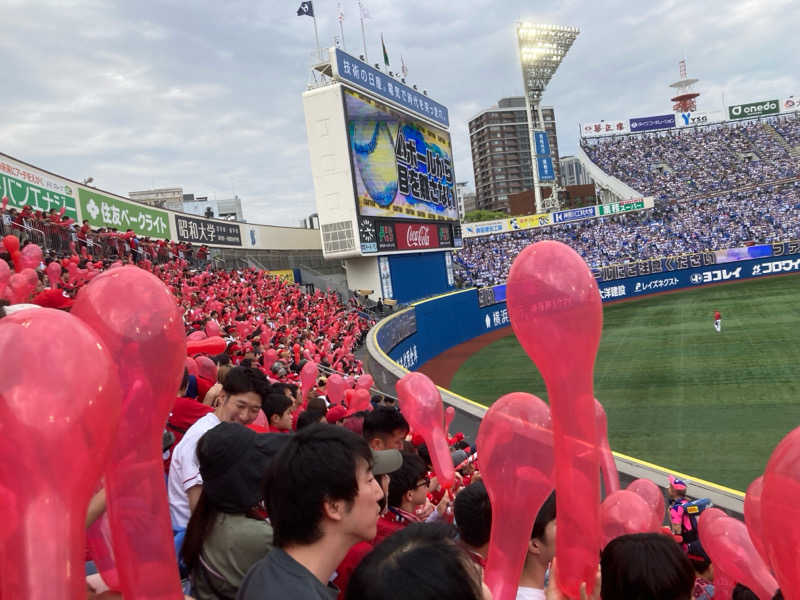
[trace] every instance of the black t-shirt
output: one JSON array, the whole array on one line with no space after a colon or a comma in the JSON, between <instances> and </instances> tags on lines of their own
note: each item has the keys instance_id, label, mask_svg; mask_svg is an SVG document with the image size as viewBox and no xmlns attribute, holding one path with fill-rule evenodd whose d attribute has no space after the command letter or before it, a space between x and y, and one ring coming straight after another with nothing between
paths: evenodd
<instances>
[{"instance_id":1,"label":"black t-shirt","mask_svg":"<svg viewBox=\"0 0 800 600\"><path fill-rule=\"evenodd\" d=\"M255 563L248 572L239 589L236 600L282 600L290 598L294 600L336 600L339 590L330 583L325 587L310 571L280 548L275 548L263 559Z\"/></svg>"}]
</instances>

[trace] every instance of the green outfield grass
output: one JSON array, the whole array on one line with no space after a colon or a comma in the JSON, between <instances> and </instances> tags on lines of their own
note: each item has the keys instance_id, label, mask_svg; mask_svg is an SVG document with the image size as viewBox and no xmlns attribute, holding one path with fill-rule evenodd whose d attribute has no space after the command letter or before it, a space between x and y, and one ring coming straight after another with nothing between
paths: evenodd
<instances>
[{"instance_id":1,"label":"green outfield grass","mask_svg":"<svg viewBox=\"0 0 800 600\"><path fill-rule=\"evenodd\" d=\"M603 334L594 371L595 395L604 405L608 414L610 443L613 450L743 491L763 471L768 457L781 438L800 423L800 276L786 276L705 288L605 306ZM467 359L454 377L451 390L488 406L506 392L527 391L548 400L541 375L512 335L493 343ZM717 308L723 315L722 334L713 329L713 311Z\"/></svg>"}]
</instances>

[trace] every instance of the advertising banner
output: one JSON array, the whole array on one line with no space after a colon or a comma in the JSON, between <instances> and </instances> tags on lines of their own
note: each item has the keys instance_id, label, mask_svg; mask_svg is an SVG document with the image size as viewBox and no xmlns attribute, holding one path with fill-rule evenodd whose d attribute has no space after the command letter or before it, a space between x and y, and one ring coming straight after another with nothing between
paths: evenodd
<instances>
[{"instance_id":1,"label":"advertising banner","mask_svg":"<svg viewBox=\"0 0 800 600\"><path fill-rule=\"evenodd\" d=\"M94 227L115 228L123 232L131 228L138 235L163 239L171 239L168 213L165 211L118 199L100 193L94 190L79 188L78 193L82 216Z\"/></svg>"},{"instance_id":2,"label":"advertising banner","mask_svg":"<svg viewBox=\"0 0 800 600\"><path fill-rule=\"evenodd\" d=\"M421 250L441 247L439 243L438 226L434 224L423 224L398 222L394 224L396 235L397 248L400 250Z\"/></svg>"},{"instance_id":3,"label":"advertising banner","mask_svg":"<svg viewBox=\"0 0 800 600\"><path fill-rule=\"evenodd\" d=\"M550 147L548 136L545 131L534 131L534 142L537 155L545 156L549 156L551 152Z\"/></svg>"},{"instance_id":4,"label":"advertising banner","mask_svg":"<svg viewBox=\"0 0 800 600\"><path fill-rule=\"evenodd\" d=\"M763 101L745 104L733 105L728 107L728 115L731 120L747 118L752 118L779 113L780 109L780 103L778 99Z\"/></svg>"},{"instance_id":5,"label":"advertising banner","mask_svg":"<svg viewBox=\"0 0 800 600\"><path fill-rule=\"evenodd\" d=\"M538 175L539 181L545 182L550 181L554 181L555 177L553 166L552 158L548 156L544 157L538 155L536 159L537 163Z\"/></svg>"},{"instance_id":6,"label":"advertising banner","mask_svg":"<svg viewBox=\"0 0 800 600\"><path fill-rule=\"evenodd\" d=\"M676 119L677 127L684 127L704 125L714 122L713 118L708 113L692 112L683 112L679 113L676 113Z\"/></svg>"},{"instance_id":7,"label":"advertising banner","mask_svg":"<svg viewBox=\"0 0 800 600\"><path fill-rule=\"evenodd\" d=\"M584 123L580 125L582 137L595 137L621 134L625 134L630 132L629 126L627 120L613 120L590 123Z\"/></svg>"},{"instance_id":8,"label":"advertising banner","mask_svg":"<svg viewBox=\"0 0 800 600\"><path fill-rule=\"evenodd\" d=\"M439 247L453 247L453 238L450 225L438 225L438 241Z\"/></svg>"},{"instance_id":9,"label":"advertising banner","mask_svg":"<svg viewBox=\"0 0 800 600\"><path fill-rule=\"evenodd\" d=\"M360 216L421 219L458 220L458 212L454 185L455 181L450 136L446 131L432 128L418 120L351 90L344 89L344 100L357 206Z\"/></svg>"},{"instance_id":10,"label":"advertising banner","mask_svg":"<svg viewBox=\"0 0 800 600\"><path fill-rule=\"evenodd\" d=\"M7 158L0 158L0 197L6 196L9 201L8 206L19 209L29 204L34 210L47 212L54 207L58 212L62 207L66 207L64 215L78 221L75 197L75 188L43 172Z\"/></svg>"},{"instance_id":11,"label":"advertising banner","mask_svg":"<svg viewBox=\"0 0 800 600\"><path fill-rule=\"evenodd\" d=\"M631 200L607 204L598 206L598 214L602 216L615 214L623 212L627 212L641 210L646 208L645 200L643 198L639 200Z\"/></svg>"},{"instance_id":12,"label":"advertising banner","mask_svg":"<svg viewBox=\"0 0 800 600\"><path fill-rule=\"evenodd\" d=\"M445 127L449 127L449 117L447 108L413 89L336 48L336 62L338 74L341 79L352 83L388 100L395 102L440 124Z\"/></svg>"},{"instance_id":13,"label":"advertising banner","mask_svg":"<svg viewBox=\"0 0 800 600\"><path fill-rule=\"evenodd\" d=\"M397 250L397 244L394 227L394 224L390 222L377 222L376 224L377 240L377 251L390 251Z\"/></svg>"},{"instance_id":14,"label":"advertising banner","mask_svg":"<svg viewBox=\"0 0 800 600\"><path fill-rule=\"evenodd\" d=\"M573 209L552 213L553 221L555 223L559 223L596 217L596 206L591 206L589 207L585 207Z\"/></svg>"},{"instance_id":15,"label":"advertising banner","mask_svg":"<svg viewBox=\"0 0 800 600\"><path fill-rule=\"evenodd\" d=\"M781 112L791 112L800 110L800 96L791 96L786 98L781 101Z\"/></svg>"},{"instance_id":16,"label":"advertising banner","mask_svg":"<svg viewBox=\"0 0 800 600\"><path fill-rule=\"evenodd\" d=\"M633 133L644 131L660 130L665 129L674 128L676 124L675 114L670 114L637 118L631 118L629 122L630 131Z\"/></svg>"},{"instance_id":17,"label":"advertising banner","mask_svg":"<svg viewBox=\"0 0 800 600\"><path fill-rule=\"evenodd\" d=\"M175 215L178 241L205 244L212 244L234 246L242 246L239 224L235 223L226 224L216 221Z\"/></svg>"}]
</instances>

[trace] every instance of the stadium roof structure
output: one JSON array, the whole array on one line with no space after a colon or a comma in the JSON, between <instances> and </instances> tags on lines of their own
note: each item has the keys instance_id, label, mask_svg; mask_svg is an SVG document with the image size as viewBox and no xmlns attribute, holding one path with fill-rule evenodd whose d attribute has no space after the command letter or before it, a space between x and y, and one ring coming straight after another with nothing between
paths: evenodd
<instances>
[{"instance_id":1,"label":"stadium roof structure","mask_svg":"<svg viewBox=\"0 0 800 600\"><path fill-rule=\"evenodd\" d=\"M520 21L517 25L517 37L526 95L531 105L539 105L543 93L580 31L575 27L540 24Z\"/></svg>"}]
</instances>

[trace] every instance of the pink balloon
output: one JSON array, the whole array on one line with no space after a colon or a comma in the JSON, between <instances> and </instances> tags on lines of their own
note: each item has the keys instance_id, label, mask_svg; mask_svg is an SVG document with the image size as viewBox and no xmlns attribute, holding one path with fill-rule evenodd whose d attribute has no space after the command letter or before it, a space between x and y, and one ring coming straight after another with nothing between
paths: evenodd
<instances>
[{"instance_id":1,"label":"pink balloon","mask_svg":"<svg viewBox=\"0 0 800 600\"><path fill-rule=\"evenodd\" d=\"M197 376L199 372L199 368L197 363L195 359L190 357L186 357L184 365L189 375Z\"/></svg>"},{"instance_id":2,"label":"pink balloon","mask_svg":"<svg viewBox=\"0 0 800 600\"><path fill-rule=\"evenodd\" d=\"M3 289L7 284L11 276L11 270L8 264L5 260L0 259L0 289Z\"/></svg>"},{"instance_id":3,"label":"pink balloon","mask_svg":"<svg viewBox=\"0 0 800 600\"><path fill-rule=\"evenodd\" d=\"M210 337L221 336L221 330L219 324L213 320L209 320L205 326L205 330L206 336Z\"/></svg>"},{"instance_id":4,"label":"pink balloon","mask_svg":"<svg viewBox=\"0 0 800 600\"><path fill-rule=\"evenodd\" d=\"M352 414L362 411L372 409L370 392L362 388L360 389L352 390L352 398L348 412ZM351 390L348 390L349 393Z\"/></svg>"},{"instance_id":5,"label":"pink balloon","mask_svg":"<svg viewBox=\"0 0 800 600\"><path fill-rule=\"evenodd\" d=\"M800 598L800 554L797 550L800 539L800 426L784 437L773 452L768 462L764 473L761 500L761 513L764 545L771 565L786 598Z\"/></svg>"},{"instance_id":6,"label":"pink balloon","mask_svg":"<svg viewBox=\"0 0 800 600\"><path fill-rule=\"evenodd\" d=\"M23 303L28 299L35 289L37 278L35 272L31 269L27 268L10 276L8 283L12 295L11 299L12 303ZM34 276L31 278L31 273Z\"/></svg>"},{"instance_id":7,"label":"pink balloon","mask_svg":"<svg viewBox=\"0 0 800 600\"><path fill-rule=\"evenodd\" d=\"M206 333L200 330L196 330L191 333L187 336L187 340L192 341L198 341L206 339L208 337Z\"/></svg>"},{"instance_id":8,"label":"pink balloon","mask_svg":"<svg viewBox=\"0 0 800 600\"><path fill-rule=\"evenodd\" d=\"M41 248L35 244L29 244L21 250L22 258L22 264L23 268L37 269L41 264L43 256Z\"/></svg>"},{"instance_id":9,"label":"pink balloon","mask_svg":"<svg viewBox=\"0 0 800 600\"><path fill-rule=\"evenodd\" d=\"M12 255L19 250L20 245L19 240L16 236L12 235L6 235L3 239L4 245L9 255Z\"/></svg>"},{"instance_id":10,"label":"pink balloon","mask_svg":"<svg viewBox=\"0 0 800 600\"><path fill-rule=\"evenodd\" d=\"M355 383L355 389L362 389L370 391L374 384L374 380L372 376L368 374L362 374Z\"/></svg>"},{"instance_id":11,"label":"pink balloon","mask_svg":"<svg viewBox=\"0 0 800 600\"><path fill-rule=\"evenodd\" d=\"M445 410L445 432L449 435L450 430L450 426L455 416L455 408L452 406L448 406Z\"/></svg>"},{"instance_id":12,"label":"pink balloon","mask_svg":"<svg viewBox=\"0 0 800 600\"><path fill-rule=\"evenodd\" d=\"M628 534L655 532L660 528L660 523L656 526L654 522L652 509L642 497L630 490L619 490L607 496L600 506L600 523L602 535L602 544L604 548L609 542L617 537Z\"/></svg>"},{"instance_id":13,"label":"pink balloon","mask_svg":"<svg viewBox=\"0 0 800 600\"><path fill-rule=\"evenodd\" d=\"M304 365L300 373L300 377L303 401L306 402L308 398L308 395L315 384L318 372L318 368L317 364L311 361L307 361Z\"/></svg>"},{"instance_id":14,"label":"pink balloon","mask_svg":"<svg viewBox=\"0 0 800 600\"><path fill-rule=\"evenodd\" d=\"M216 383L217 377L217 366L211 358L204 356L198 356L194 359L197 365L197 375Z\"/></svg>"},{"instance_id":15,"label":"pink balloon","mask_svg":"<svg viewBox=\"0 0 800 600\"><path fill-rule=\"evenodd\" d=\"M186 352L191 355L198 354L202 354L215 355L224 352L227 347L227 343L222 337L209 337L199 340L191 340L186 343Z\"/></svg>"},{"instance_id":16,"label":"pink balloon","mask_svg":"<svg viewBox=\"0 0 800 600\"><path fill-rule=\"evenodd\" d=\"M347 383L341 375L334 373L327 378L326 387L326 394L329 401L333 404L342 404L344 397L344 392L347 387Z\"/></svg>"},{"instance_id":17,"label":"pink balloon","mask_svg":"<svg viewBox=\"0 0 800 600\"><path fill-rule=\"evenodd\" d=\"M454 470L445 433L443 428L444 420L444 413L440 394L434 383L424 374L417 372L410 372L397 382L396 386L400 408L408 422L412 431L422 436L428 449L438 480L444 488L450 488L454 481Z\"/></svg>"},{"instance_id":18,"label":"pink balloon","mask_svg":"<svg viewBox=\"0 0 800 600\"><path fill-rule=\"evenodd\" d=\"M269 371L278 358L278 354L276 350L272 348L269 349L264 352L264 368Z\"/></svg>"},{"instance_id":19,"label":"pink balloon","mask_svg":"<svg viewBox=\"0 0 800 600\"><path fill-rule=\"evenodd\" d=\"M705 511L698 520L698 531L703 548L709 556L714 564L736 581L748 587L762 599L770 600L778 589L778 584L772 576L769 569L752 544L745 524L738 520L730 517L712 518L711 522L705 519ZM787 595L784 588L784 593L788 599L793 595Z\"/></svg>"},{"instance_id":20,"label":"pink balloon","mask_svg":"<svg viewBox=\"0 0 800 600\"><path fill-rule=\"evenodd\" d=\"M593 386L593 368L602 328L602 306L597 284L584 260L567 245L554 241L542 241L527 247L514 260L507 283L507 305L515 335L544 378L548 392L554 428L555 474L559 522L557 533L558 587L569 597L578 598L581 583L586 582L589 595L594 585L600 548L598 455Z\"/></svg>"},{"instance_id":21,"label":"pink balloon","mask_svg":"<svg viewBox=\"0 0 800 600\"><path fill-rule=\"evenodd\" d=\"M663 525L665 514L665 503L664 496L661 490L655 483L648 479L637 479L630 483L626 489L638 495L647 503L651 510L652 514L652 527L649 531L656 531Z\"/></svg>"},{"instance_id":22,"label":"pink balloon","mask_svg":"<svg viewBox=\"0 0 800 600\"><path fill-rule=\"evenodd\" d=\"M163 430L181 380L186 354L186 343L181 313L176 300L164 283L152 274L131 265L108 270L81 289L71 312L90 325L104 342L116 364L123 393L122 416L119 432L115 439L111 461L106 471L107 500L117 572L103 572L103 579L110 584L117 579L124 598L147 598L182 599L164 483L161 443Z\"/></svg>"},{"instance_id":23,"label":"pink balloon","mask_svg":"<svg viewBox=\"0 0 800 600\"><path fill-rule=\"evenodd\" d=\"M121 391L112 358L94 331L78 319L62 311L41 308L21 311L0 320L0 418L3 433L0 437L0 450L8 459L0 462L0 497L3 507L3 517L0 521L0 539L3 549L0 559L0 595L4 598L49 599L68 600L86 596L84 568L86 508L107 461L119 422ZM47 368L40 367L43 355L47 357Z\"/></svg>"},{"instance_id":24,"label":"pink balloon","mask_svg":"<svg viewBox=\"0 0 800 600\"><path fill-rule=\"evenodd\" d=\"M46 271L50 285L51 289L57 289L60 281L61 270L61 266L58 262L54 261L47 266ZM2 283L0 280L0 284Z\"/></svg>"},{"instance_id":25,"label":"pink balloon","mask_svg":"<svg viewBox=\"0 0 800 600\"><path fill-rule=\"evenodd\" d=\"M493 403L481 421L476 442L480 450L481 475L487 489L494 515L513 515L513 518L497 518L492 520L488 557L484 578L495 600L513 600L516 596L517 588L534 522L539 510L553 489L553 442L550 412L546 404L536 396L518 392L505 395Z\"/></svg>"},{"instance_id":26,"label":"pink balloon","mask_svg":"<svg viewBox=\"0 0 800 600\"><path fill-rule=\"evenodd\" d=\"M595 398L594 400L595 408L595 415L600 455L600 464L605 487L605 492L607 496L620 489L618 472L616 466L613 454L610 448L607 436L607 417L604 408L600 402Z\"/></svg>"},{"instance_id":27,"label":"pink balloon","mask_svg":"<svg viewBox=\"0 0 800 600\"><path fill-rule=\"evenodd\" d=\"M769 564L768 554L763 541L763 524L761 510L761 499L763 488L763 476L759 476L750 485L747 489L744 502L744 519L750 538L759 554L766 563Z\"/></svg>"}]
</instances>

